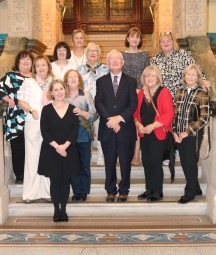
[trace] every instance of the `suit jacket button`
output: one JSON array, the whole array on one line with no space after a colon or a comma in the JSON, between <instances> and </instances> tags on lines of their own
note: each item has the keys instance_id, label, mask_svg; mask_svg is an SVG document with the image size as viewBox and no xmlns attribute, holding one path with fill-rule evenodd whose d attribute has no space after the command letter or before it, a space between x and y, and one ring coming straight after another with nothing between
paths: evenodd
<instances>
[{"instance_id":1,"label":"suit jacket button","mask_svg":"<svg viewBox=\"0 0 216 255\"><path fill-rule=\"evenodd\" d=\"M116 108L116 105L114 105L114 108Z\"/></svg>"}]
</instances>

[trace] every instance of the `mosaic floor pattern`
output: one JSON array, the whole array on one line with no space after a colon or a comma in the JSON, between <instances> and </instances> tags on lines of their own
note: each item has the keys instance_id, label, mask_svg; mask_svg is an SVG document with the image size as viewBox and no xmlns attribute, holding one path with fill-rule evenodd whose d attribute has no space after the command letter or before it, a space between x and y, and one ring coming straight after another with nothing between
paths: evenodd
<instances>
[{"instance_id":1,"label":"mosaic floor pattern","mask_svg":"<svg viewBox=\"0 0 216 255\"><path fill-rule=\"evenodd\" d=\"M9 218L5 225L0 226L0 246L12 245L47 245L51 244L72 245L117 245L121 244L126 245L158 245L195 244L199 245L201 244L216 245L216 225L212 225L206 217L192 216L178 217L137 217L121 218L117 217L113 218L101 217L82 217L70 218L69 223L53 223L51 217L22 217L18 218L14 217Z\"/></svg>"}]
</instances>

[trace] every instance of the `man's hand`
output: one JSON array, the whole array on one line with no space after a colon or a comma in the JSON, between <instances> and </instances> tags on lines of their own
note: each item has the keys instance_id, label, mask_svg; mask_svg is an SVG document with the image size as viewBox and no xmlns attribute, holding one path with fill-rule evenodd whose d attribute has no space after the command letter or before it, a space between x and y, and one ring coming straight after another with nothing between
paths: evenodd
<instances>
[{"instance_id":1,"label":"man's hand","mask_svg":"<svg viewBox=\"0 0 216 255\"><path fill-rule=\"evenodd\" d=\"M107 124L106 124L108 128L113 128L111 129L116 128L114 127L122 121L122 117L119 115L111 117L109 117L108 120Z\"/></svg>"},{"instance_id":2,"label":"man's hand","mask_svg":"<svg viewBox=\"0 0 216 255\"><path fill-rule=\"evenodd\" d=\"M113 129L114 132L117 133L119 132L121 128L119 124L117 124Z\"/></svg>"}]
</instances>

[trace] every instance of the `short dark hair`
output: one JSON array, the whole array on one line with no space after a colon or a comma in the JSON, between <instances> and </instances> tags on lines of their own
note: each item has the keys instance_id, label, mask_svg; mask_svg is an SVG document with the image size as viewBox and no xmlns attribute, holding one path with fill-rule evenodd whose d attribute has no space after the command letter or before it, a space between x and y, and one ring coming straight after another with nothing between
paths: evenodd
<instances>
[{"instance_id":1,"label":"short dark hair","mask_svg":"<svg viewBox=\"0 0 216 255\"><path fill-rule=\"evenodd\" d=\"M133 34L138 34L140 38L140 42L138 46L138 50L139 49L141 48L143 43L142 38L142 34L139 28L135 27L132 27L127 33L125 40L125 47L129 48L130 46L129 42L128 41L128 37L131 35L129 34L135 35Z\"/></svg>"},{"instance_id":2,"label":"short dark hair","mask_svg":"<svg viewBox=\"0 0 216 255\"><path fill-rule=\"evenodd\" d=\"M31 60L33 65L34 58L33 54L31 52L24 50L23 50L19 52L16 57L15 60L14 66L12 68L13 71L19 71L19 67L20 61L22 58L29 57ZM32 68L31 69L32 71Z\"/></svg>"},{"instance_id":3,"label":"short dark hair","mask_svg":"<svg viewBox=\"0 0 216 255\"><path fill-rule=\"evenodd\" d=\"M63 47L64 48L67 50L66 59L70 59L71 57L71 51L68 44L62 41L58 43L57 43L54 49L53 56L54 60L58 60L57 51L58 49Z\"/></svg>"}]
</instances>

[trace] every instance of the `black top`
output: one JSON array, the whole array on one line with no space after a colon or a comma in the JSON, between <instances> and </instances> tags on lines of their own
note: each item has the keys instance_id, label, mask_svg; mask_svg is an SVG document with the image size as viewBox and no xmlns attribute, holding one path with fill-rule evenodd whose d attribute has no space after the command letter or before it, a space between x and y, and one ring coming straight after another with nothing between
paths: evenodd
<instances>
[{"instance_id":1,"label":"black top","mask_svg":"<svg viewBox=\"0 0 216 255\"><path fill-rule=\"evenodd\" d=\"M69 105L67 110L63 118L60 117L54 108L52 104L50 104L43 107L41 115L41 119L40 123L43 140L41 148L40 156L39 160L38 173L45 176L54 178L62 176L63 177L68 177L80 174L79 173L79 160L77 151L76 147L76 143L78 134L79 120L77 116L73 112L74 106ZM50 144L53 141L55 141L59 144L63 144L67 141L71 142L70 146L66 150L68 156L63 157L59 154L56 151Z\"/></svg>"},{"instance_id":2,"label":"black top","mask_svg":"<svg viewBox=\"0 0 216 255\"><path fill-rule=\"evenodd\" d=\"M140 112L142 125L146 126L154 122L155 118L156 112L151 102L152 101L148 102L146 98L144 96L144 99L141 105L141 107ZM157 109L157 99L163 87L161 85L155 92L152 98L153 101L155 105L156 109Z\"/></svg>"}]
</instances>

